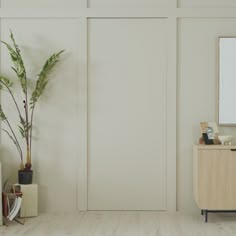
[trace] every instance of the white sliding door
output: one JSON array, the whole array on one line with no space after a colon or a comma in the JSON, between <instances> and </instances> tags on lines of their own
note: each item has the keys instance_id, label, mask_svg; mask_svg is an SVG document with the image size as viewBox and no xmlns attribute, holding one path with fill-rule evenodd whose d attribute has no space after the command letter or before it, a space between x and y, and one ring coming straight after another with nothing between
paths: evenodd
<instances>
[{"instance_id":1,"label":"white sliding door","mask_svg":"<svg viewBox=\"0 0 236 236\"><path fill-rule=\"evenodd\" d=\"M166 198L167 181L166 174L166 91L167 44L166 19L143 19L90 19L88 26L88 210L165 210L167 205Z\"/></svg>"}]
</instances>

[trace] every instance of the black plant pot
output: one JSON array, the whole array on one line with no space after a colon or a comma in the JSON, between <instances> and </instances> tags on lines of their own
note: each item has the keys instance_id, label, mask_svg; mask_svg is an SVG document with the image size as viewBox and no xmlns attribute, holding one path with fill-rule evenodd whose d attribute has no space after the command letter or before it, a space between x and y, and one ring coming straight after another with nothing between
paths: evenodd
<instances>
[{"instance_id":1,"label":"black plant pot","mask_svg":"<svg viewBox=\"0 0 236 236\"><path fill-rule=\"evenodd\" d=\"M18 172L18 183L21 184L27 184L25 185L29 184L32 184L33 175L33 171L32 170L28 171L20 170Z\"/></svg>"}]
</instances>

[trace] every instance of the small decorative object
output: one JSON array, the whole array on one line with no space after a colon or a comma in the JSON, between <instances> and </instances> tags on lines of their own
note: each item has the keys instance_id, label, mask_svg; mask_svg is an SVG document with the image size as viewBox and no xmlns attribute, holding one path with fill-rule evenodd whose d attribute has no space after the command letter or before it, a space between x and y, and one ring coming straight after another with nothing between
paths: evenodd
<instances>
[{"instance_id":1,"label":"small decorative object","mask_svg":"<svg viewBox=\"0 0 236 236\"><path fill-rule=\"evenodd\" d=\"M202 135L199 139L199 144L205 144L203 136Z\"/></svg>"},{"instance_id":2,"label":"small decorative object","mask_svg":"<svg viewBox=\"0 0 236 236\"><path fill-rule=\"evenodd\" d=\"M231 143L233 136L231 135L219 135L218 137L222 145L231 145Z\"/></svg>"},{"instance_id":3,"label":"small decorative object","mask_svg":"<svg viewBox=\"0 0 236 236\"><path fill-rule=\"evenodd\" d=\"M17 222L21 224L24 224L24 221L19 220L18 218L20 214L19 214L22 204L22 192L18 191L13 185L11 189L7 189L6 187L7 183L7 181L4 183L2 195L3 197L2 203L3 207L3 223L6 225L8 225L10 221L14 220Z\"/></svg>"},{"instance_id":4,"label":"small decorative object","mask_svg":"<svg viewBox=\"0 0 236 236\"><path fill-rule=\"evenodd\" d=\"M0 76L0 89L8 92L12 100L16 110L17 115L19 118L19 124L17 129L20 133L22 137L26 142L25 151L23 154L23 149L17 137L15 129L7 116L0 105L0 119L6 127L2 126L2 130L8 135L10 139L14 144L19 154L20 158L20 166L18 178L19 184L32 184L32 165L31 161L32 143L32 136L33 124L34 112L36 104L38 100L45 90L46 86L48 82L48 76L59 60L60 56L63 52L63 50L53 54L48 58L43 66L41 71L38 75L34 90L32 92L30 98L29 89L30 91L29 80L27 77L26 71L20 49L15 40L12 32L10 32L10 36L13 46L3 41L1 41L7 48L11 59L13 63L13 67L12 68L15 73L21 87L23 95L23 100L17 99L13 91L14 87L13 88L14 81L4 76ZM26 155L26 160L24 161L23 155Z\"/></svg>"},{"instance_id":5,"label":"small decorative object","mask_svg":"<svg viewBox=\"0 0 236 236\"><path fill-rule=\"evenodd\" d=\"M218 129L216 122L200 122L200 126L203 139L205 144L218 144L220 143L218 137L219 132Z\"/></svg>"}]
</instances>

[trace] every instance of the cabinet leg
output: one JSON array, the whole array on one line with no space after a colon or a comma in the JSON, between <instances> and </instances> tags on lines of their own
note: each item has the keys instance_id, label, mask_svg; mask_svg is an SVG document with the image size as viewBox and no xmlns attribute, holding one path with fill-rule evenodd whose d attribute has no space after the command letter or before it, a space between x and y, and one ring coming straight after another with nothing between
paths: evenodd
<instances>
[{"instance_id":1,"label":"cabinet leg","mask_svg":"<svg viewBox=\"0 0 236 236\"><path fill-rule=\"evenodd\" d=\"M205 210L205 223L209 222L208 221L208 212L209 211Z\"/></svg>"}]
</instances>

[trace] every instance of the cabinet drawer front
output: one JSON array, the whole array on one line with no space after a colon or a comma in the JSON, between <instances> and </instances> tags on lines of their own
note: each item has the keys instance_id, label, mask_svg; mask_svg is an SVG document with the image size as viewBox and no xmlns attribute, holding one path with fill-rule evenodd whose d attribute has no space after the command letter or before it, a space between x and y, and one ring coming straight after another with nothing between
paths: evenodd
<instances>
[{"instance_id":1,"label":"cabinet drawer front","mask_svg":"<svg viewBox=\"0 0 236 236\"><path fill-rule=\"evenodd\" d=\"M210 209L220 209L218 210L236 209L236 188L235 184L236 180L236 152L229 150L198 150L197 161L197 181L198 195L199 205L203 206L203 208Z\"/></svg>"}]
</instances>

